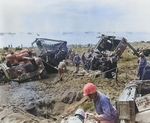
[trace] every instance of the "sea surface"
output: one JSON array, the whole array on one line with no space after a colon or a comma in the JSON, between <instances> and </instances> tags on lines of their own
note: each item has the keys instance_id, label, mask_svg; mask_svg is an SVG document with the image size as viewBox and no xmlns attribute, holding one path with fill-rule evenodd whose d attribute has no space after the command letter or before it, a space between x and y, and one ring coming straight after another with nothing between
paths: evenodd
<instances>
[{"instance_id":1,"label":"sea surface","mask_svg":"<svg viewBox=\"0 0 150 123\"><path fill-rule=\"evenodd\" d=\"M36 38L46 38L58 40L62 40L67 41L67 43L68 45L73 44L80 44L84 45L89 44L96 44L99 40L98 36L101 36L101 34L110 35L120 37L125 37L128 41L129 42L135 42L146 41L144 42L150 41L150 33L148 32L94 32L88 31L90 32L37 32L26 32L10 33L12 32L6 33L0 33L0 48L7 47L5 46L11 45L14 47L20 47L21 45L25 47L30 47L32 42L35 41Z\"/></svg>"}]
</instances>

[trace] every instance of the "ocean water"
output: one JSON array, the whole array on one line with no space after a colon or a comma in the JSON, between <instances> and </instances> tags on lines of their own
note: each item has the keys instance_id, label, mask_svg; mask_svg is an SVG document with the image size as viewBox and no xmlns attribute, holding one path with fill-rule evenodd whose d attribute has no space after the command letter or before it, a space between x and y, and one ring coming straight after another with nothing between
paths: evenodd
<instances>
[{"instance_id":1,"label":"ocean water","mask_svg":"<svg viewBox=\"0 0 150 123\"><path fill-rule=\"evenodd\" d=\"M117 36L118 37L125 37L128 41L129 42L135 42L146 41L150 41L150 33L146 32L37 32L39 33L31 32L21 32L17 33L0 33L0 48L7 47L5 46L11 45L14 47L22 46L26 47L30 47L32 42L35 41L36 38L46 38L58 40L62 40L67 41L67 43L68 45L73 44L80 44L85 45L90 43L91 44L96 44L99 40L98 36L101 36L101 34Z\"/></svg>"}]
</instances>

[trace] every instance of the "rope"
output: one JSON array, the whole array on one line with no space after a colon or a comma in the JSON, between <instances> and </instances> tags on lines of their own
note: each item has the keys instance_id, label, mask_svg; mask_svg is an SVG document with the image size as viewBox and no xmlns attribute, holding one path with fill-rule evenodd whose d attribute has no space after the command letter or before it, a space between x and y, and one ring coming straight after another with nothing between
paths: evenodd
<instances>
[{"instance_id":1,"label":"rope","mask_svg":"<svg viewBox=\"0 0 150 123\"><path fill-rule=\"evenodd\" d=\"M117 69L117 67L114 68L103 72L101 73L106 73L111 71L115 69Z\"/></svg>"},{"instance_id":2,"label":"rope","mask_svg":"<svg viewBox=\"0 0 150 123\"><path fill-rule=\"evenodd\" d=\"M101 73L103 74L109 72L115 69L117 70L117 67L116 67L114 68L113 68L104 72ZM117 74L116 75L116 83L119 87L119 85L117 81ZM117 73L117 71L115 72Z\"/></svg>"}]
</instances>

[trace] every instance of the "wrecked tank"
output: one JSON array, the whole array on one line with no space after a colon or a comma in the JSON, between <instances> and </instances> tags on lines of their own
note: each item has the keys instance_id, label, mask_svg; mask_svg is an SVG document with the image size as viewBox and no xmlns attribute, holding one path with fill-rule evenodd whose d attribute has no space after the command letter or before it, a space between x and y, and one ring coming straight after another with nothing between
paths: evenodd
<instances>
[{"instance_id":1,"label":"wrecked tank","mask_svg":"<svg viewBox=\"0 0 150 123\"><path fill-rule=\"evenodd\" d=\"M103 36L99 36L100 39L96 45L93 50L92 56L90 58L86 59L84 67L85 70L99 70L103 72L102 76L107 78L111 78L118 72L117 67L117 62L124 51L128 45L127 46L127 41L124 37L120 38L118 38L115 36L109 36L101 35Z\"/></svg>"},{"instance_id":2,"label":"wrecked tank","mask_svg":"<svg viewBox=\"0 0 150 123\"><path fill-rule=\"evenodd\" d=\"M48 73L52 73L57 72L57 67L59 63L60 62L65 59L66 59L68 52L67 43L66 41L58 40L51 39L41 38L36 38L36 39L33 43L32 41L32 46L37 56L41 58L46 69ZM36 47L35 45L36 43Z\"/></svg>"},{"instance_id":3,"label":"wrecked tank","mask_svg":"<svg viewBox=\"0 0 150 123\"><path fill-rule=\"evenodd\" d=\"M25 50L19 50L6 55L5 60L0 65L1 74L4 74L5 76L8 80L12 80L20 82L30 79L35 78L33 77L39 78L43 78L47 77L47 73L43 64L42 60L39 58L35 56L32 56L32 51L27 49L23 49Z\"/></svg>"}]
</instances>

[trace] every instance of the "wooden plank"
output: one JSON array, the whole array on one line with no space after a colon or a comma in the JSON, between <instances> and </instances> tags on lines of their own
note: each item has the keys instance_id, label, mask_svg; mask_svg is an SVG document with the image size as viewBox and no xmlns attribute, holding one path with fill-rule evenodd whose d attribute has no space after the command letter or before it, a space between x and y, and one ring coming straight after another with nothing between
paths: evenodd
<instances>
[{"instance_id":1,"label":"wooden plank","mask_svg":"<svg viewBox=\"0 0 150 123\"><path fill-rule=\"evenodd\" d=\"M119 106L118 104L119 110L119 119L130 119L129 105L129 102L123 102L125 101L121 102L118 102Z\"/></svg>"},{"instance_id":2,"label":"wooden plank","mask_svg":"<svg viewBox=\"0 0 150 123\"><path fill-rule=\"evenodd\" d=\"M137 107L139 111L139 112L150 109L150 94L148 94L146 95L141 97L137 97L135 101Z\"/></svg>"},{"instance_id":3,"label":"wooden plank","mask_svg":"<svg viewBox=\"0 0 150 123\"><path fill-rule=\"evenodd\" d=\"M129 101L129 105L130 109L129 107L130 113L130 123L135 123L135 102L133 101Z\"/></svg>"},{"instance_id":4,"label":"wooden plank","mask_svg":"<svg viewBox=\"0 0 150 123\"><path fill-rule=\"evenodd\" d=\"M136 87L131 87L130 94L128 97L127 101L134 101L136 97Z\"/></svg>"},{"instance_id":5,"label":"wooden plank","mask_svg":"<svg viewBox=\"0 0 150 123\"><path fill-rule=\"evenodd\" d=\"M129 89L124 89L120 96L119 95L118 101L126 101L128 97Z\"/></svg>"},{"instance_id":6,"label":"wooden plank","mask_svg":"<svg viewBox=\"0 0 150 123\"><path fill-rule=\"evenodd\" d=\"M136 87L130 87L125 89L124 89L120 96L119 95L118 101L133 101L135 99L136 95Z\"/></svg>"}]
</instances>

